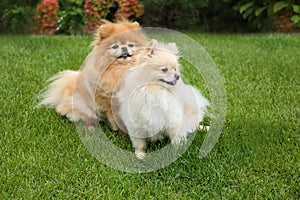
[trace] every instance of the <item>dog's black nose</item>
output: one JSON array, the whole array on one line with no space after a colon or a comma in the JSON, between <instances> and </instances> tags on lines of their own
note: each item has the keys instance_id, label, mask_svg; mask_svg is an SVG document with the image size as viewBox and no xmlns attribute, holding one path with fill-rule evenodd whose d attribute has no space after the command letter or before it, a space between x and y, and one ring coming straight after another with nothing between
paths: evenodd
<instances>
[{"instance_id":1,"label":"dog's black nose","mask_svg":"<svg viewBox=\"0 0 300 200\"><path fill-rule=\"evenodd\" d=\"M123 53L127 53L128 51L127 47L123 47L121 48L122 52Z\"/></svg>"},{"instance_id":2,"label":"dog's black nose","mask_svg":"<svg viewBox=\"0 0 300 200\"><path fill-rule=\"evenodd\" d=\"M177 74L174 75L174 76L176 80L179 80L180 76Z\"/></svg>"}]
</instances>

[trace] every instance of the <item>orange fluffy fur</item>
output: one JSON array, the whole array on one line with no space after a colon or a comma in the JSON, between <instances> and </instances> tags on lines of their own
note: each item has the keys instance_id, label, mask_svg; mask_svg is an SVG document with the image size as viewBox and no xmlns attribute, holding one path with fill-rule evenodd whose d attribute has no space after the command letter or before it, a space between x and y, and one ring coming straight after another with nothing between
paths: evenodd
<instances>
[{"instance_id":1,"label":"orange fluffy fur","mask_svg":"<svg viewBox=\"0 0 300 200\"><path fill-rule=\"evenodd\" d=\"M116 36L113 40L117 41L122 44L126 43L127 41L134 42L137 47L137 50L133 52L133 54L130 60L126 60L116 61L110 64L106 69L99 77L98 85L95 96L95 100L98 106L100 112L104 113L110 123L112 129L117 131L118 126L114 119L118 116L113 116L112 99L113 93L118 89L119 83L123 76L127 73L129 69L138 65L144 61L147 50L146 45L148 45L148 42L142 35L134 34L130 31L130 32L123 33Z\"/></svg>"},{"instance_id":2,"label":"orange fluffy fur","mask_svg":"<svg viewBox=\"0 0 300 200\"><path fill-rule=\"evenodd\" d=\"M50 79L50 83L46 89L42 94L42 100L38 105L44 105L55 108L58 113L67 117L72 121L83 121L89 127L94 127L97 122L104 118L108 118L113 130L118 128L112 115L111 98L114 91L117 87L120 80L127 72L127 70L142 61L145 47L148 45L148 40L141 31L140 25L136 22L130 22L126 20L122 20L115 23L104 21L104 24L99 27L96 37L93 43L94 47L90 54L88 55L81 71L75 71L67 70L59 73ZM109 46L115 42L119 42L123 43L128 41L135 43L138 47L129 60L117 60L107 53Z\"/></svg>"}]
</instances>

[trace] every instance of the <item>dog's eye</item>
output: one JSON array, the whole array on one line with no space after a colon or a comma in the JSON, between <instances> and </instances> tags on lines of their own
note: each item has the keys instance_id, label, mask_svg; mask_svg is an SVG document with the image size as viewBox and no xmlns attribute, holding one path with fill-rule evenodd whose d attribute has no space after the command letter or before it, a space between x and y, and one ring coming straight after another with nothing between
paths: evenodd
<instances>
[{"instance_id":1,"label":"dog's eye","mask_svg":"<svg viewBox=\"0 0 300 200\"><path fill-rule=\"evenodd\" d=\"M112 46L113 49L117 49L119 46L116 44Z\"/></svg>"},{"instance_id":2,"label":"dog's eye","mask_svg":"<svg viewBox=\"0 0 300 200\"><path fill-rule=\"evenodd\" d=\"M134 47L134 44L130 44L132 43L128 44L128 47Z\"/></svg>"},{"instance_id":3,"label":"dog's eye","mask_svg":"<svg viewBox=\"0 0 300 200\"><path fill-rule=\"evenodd\" d=\"M164 67L166 68L161 68L161 71L166 72L168 71L168 68Z\"/></svg>"}]
</instances>

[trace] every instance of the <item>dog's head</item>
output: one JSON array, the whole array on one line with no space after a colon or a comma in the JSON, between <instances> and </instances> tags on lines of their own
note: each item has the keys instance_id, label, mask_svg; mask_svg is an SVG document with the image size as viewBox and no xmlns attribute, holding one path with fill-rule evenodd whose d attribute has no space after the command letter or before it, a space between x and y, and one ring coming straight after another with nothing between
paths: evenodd
<instances>
[{"instance_id":1,"label":"dog's head","mask_svg":"<svg viewBox=\"0 0 300 200\"><path fill-rule=\"evenodd\" d=\"M130 31L141 32L141 27L138 22L131 22L125 19L123 19L113 23L107 20L102 20L103 24L99 27L97 31L95 41L94 39L93 45L96 46L100 44L102 42L109 38L117 35L123 32Z\"/></svg>"},{"instance_id":2,"label":"dog's head","mask_svg":"<svg viewBox=\"0 0 300 200\"><path fill-rule=\"evenodd\" d=\"M143 33L130 30L128 31L122 32L103 41L97 48L105 48L106 50L106 54L118 63L125 63L131 61L133 61L137 59L136 57L141 57L142 54L146 54L149 41L145 38Z\"/></svg>"},{"instance_id":3,"label":"dog's head","mask_svg":"<svg viewBox=\"0 0 300 200\"><path fill-rule=\"evenodd\" d=\"M130 22L126 20L122 20L115 23L110 22L105 20L105 24L101 25L99 29L97 34L96 39L93 44L94 44L94 51L99 58L104 54L111 59L111 61L119 63L126 63L132 61L132 57L141 53L142 52L146 52L145 50L149 42L147 38L143 33L140 26L137 22ZM100 60L103 60L103 56Z\"/></svg>"},{"instance_id":4,"label":"dog's head","mask_svg":"<svg viewBox=\"0 0 300 200\"><path fill-rule=\"evenodd\" d=\"M178 49L175 43L170 43L166 44L162 43L158 43L156 40L152 40L152 45L148 54L148 57L146 62L148 66L144 69L149 70L149 78L152 79L151 82L156 82L164 85L170 87L168 86L173 86L177 84L177 82L180 78L180 65L178 61L179 60Z\"/></svg>"}]
</instances>

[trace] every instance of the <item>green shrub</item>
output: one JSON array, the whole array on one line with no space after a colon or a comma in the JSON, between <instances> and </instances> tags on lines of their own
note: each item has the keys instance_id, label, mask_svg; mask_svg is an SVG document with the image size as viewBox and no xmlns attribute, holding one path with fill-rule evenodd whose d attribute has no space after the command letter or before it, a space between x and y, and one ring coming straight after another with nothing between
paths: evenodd
<instances>
[{"instance_id":1,"label":"green shrub","mask_svg":"<svg viewBox=\"0 0 300 200\"><path fill-rule=\"evenodd\" d=\"M197 24L198 28L201 30L212 32L251 32L255 31L255 29L248 25L247 21L243 19L239 13L234 11L233 11L232 7L235 5L233 3L224 1L225 0L209 0L207 7L201 9L200 12L199 20Z\"/></svg>"},{"instance_id":2,"label":"green shrub","mask_svg":"<svg viewBox=\"0 0 300 200\"><path fill-rule=\"evenodd\" d=\"M140 20L144 26L156 26L172 28L197 28L203 31L247 32L276 30L284 32L288 31L292 32L300 30L300 0L243 0L239 1L231 0L197 0L193 1L185 0L132 0L128 1L124 0L57 0L59 4L58 20L56 20L54 29L57 33L74 35L92 31L99 26L100 20L104 18L111 20L122 15L134 20ZM42 0L0 0L0 32L13 33L27 33L32 31L32 25L35 20L35 11L37 4Z\"/></svg>"},{"instance_id":3,"label":"green shrub","mask_svg":"<svg viewBox=\"0 0 300 200\"><path fill-rule=\"evenodd\" d=\"M69 34L74 35L81 34L83 33L84 25L84 14L83 10L84 0L60 0L60 9L58 14L59 16L57 31L59 33Z\"/></svg>"},{"instance_id":4,"label":"green shrub","mask_svg":"<svg viewBox=\"0 0 300 200\"><path fill-rule=\"evenodd\" d=\"M34 10L29 7L21 7L15 6L9 9L6 9L2 17L2 24L4 29L6 29L6 31L5 32L21 34L19 33L28 33L31 29L31 24L34 14Z\"/></svg>"},{"instance_id":5,"label":"green shrub","mask_svg":"<svg viewBox=\"0 0 300 200\"><path fill-rule=\"evenodd\" d=\"M256 27L261 30L268 30L275 26L276 29L280 28L280 26L287 26L294 27L300 26L300 0L270 0L265 1L259 0L244 0L234 4L234 9L240 13L244 19L247 19L250 23ZM286 25L282 24L278 18L278 16L282 16L279 18L289 18L283 21ZM233 2L233 0L225 0L228 2Z\"/></svg>"},{"instance_id":6,"label":"green shrub","mask_svg":"<svg viewBox=\"0 0 300 200\"><path fill-rule=\"evenodd\" d=\"M199 0L195 1L181 0L147 0L143 1L145 8L145 13L143 17L143 24L150 26L163 26L168 27L187 28L194 25L198 22L199 18L199 11L208 4L208 0Z\"/></svg>"},{"instance_id":7,"label":"green shrub","mask_svg":"<svg viewBox=\"0 0 300 200\"><path fill-rule=\"evenodd\" d=\"M31 31L33 22L34 20L35 7L39 0L1 0L0 3L0 32L12 33L16 33L18 34L23 33L27 33Z\"/></svg>"}]
</instances>

